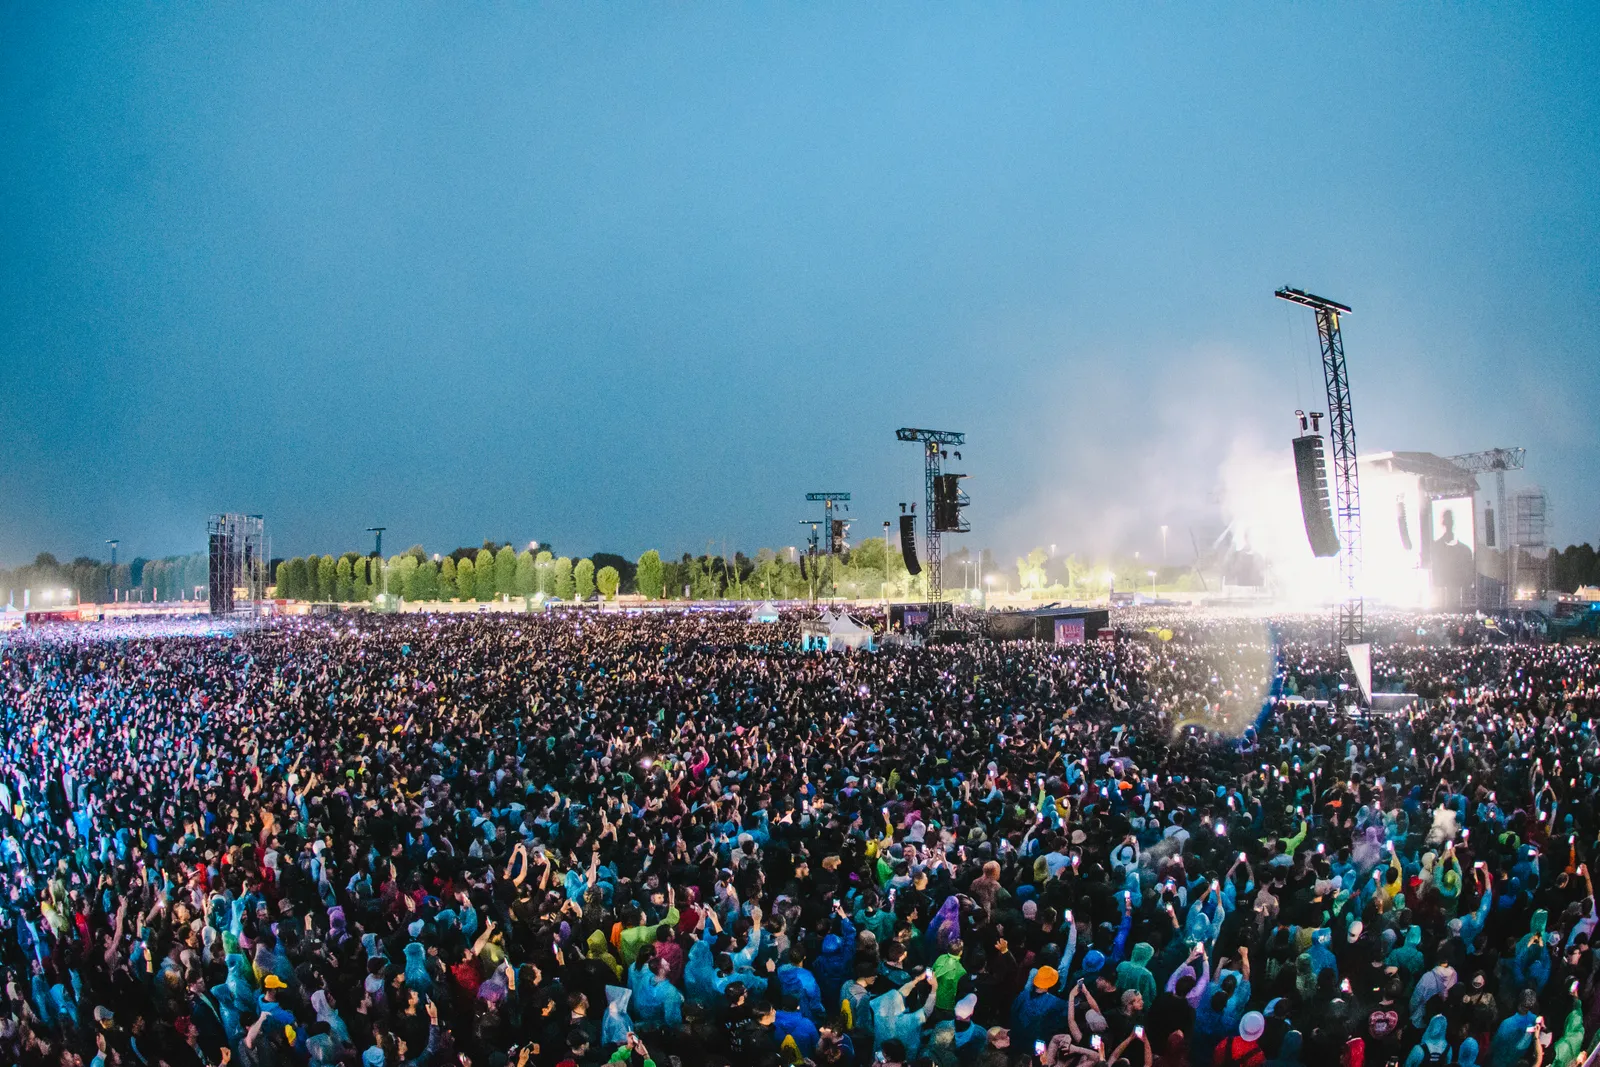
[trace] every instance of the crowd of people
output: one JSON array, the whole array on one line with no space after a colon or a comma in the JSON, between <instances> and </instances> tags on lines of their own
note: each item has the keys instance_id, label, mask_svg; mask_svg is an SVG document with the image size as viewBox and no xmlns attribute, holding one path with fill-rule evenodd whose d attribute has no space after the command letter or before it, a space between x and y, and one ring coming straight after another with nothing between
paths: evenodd
<instances>
[{"instance_id":1,"label":"crowd of people","mask_svg":"<svg viewBox=\"0 0 1600 1067\"><path fill-rule=\"evenodd\" d=\"M798 626L714 614L574 615L348 617L283 621L235 634L154 635L98 626L9 635L0 648L0 1061L36 1067L438 1067L674 1064L1199 1067L1575 1067L1590 1058L1600 1017L1591 865L1600 845L1600 654L1587 647L1396 640L1374 646L1376 683L1418 696L1395 712L1363 713L1314 627L1292 621L1121 618L1116 640L1079 645L980 642L842 654L800 651Z\"/></svg>"}]
</instances>

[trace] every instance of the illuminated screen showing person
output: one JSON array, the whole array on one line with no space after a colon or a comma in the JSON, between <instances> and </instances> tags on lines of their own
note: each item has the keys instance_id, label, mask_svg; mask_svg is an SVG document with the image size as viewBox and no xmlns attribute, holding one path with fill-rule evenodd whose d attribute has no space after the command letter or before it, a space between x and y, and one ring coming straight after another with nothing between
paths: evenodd
<instances>
[{"instance_id":1,"label":"illuminated screen showing person","mask_svg":"<svg viewBox=\"0 0 1600 1067\"><path fill-rule=\"evenodd\" d=\"M1461 605L1466 593L1475 586L1474 533L1474 511L1471 497L1433 501L1430 566L1438 606L1447 608Z\"/></svg>"}]
</instances>

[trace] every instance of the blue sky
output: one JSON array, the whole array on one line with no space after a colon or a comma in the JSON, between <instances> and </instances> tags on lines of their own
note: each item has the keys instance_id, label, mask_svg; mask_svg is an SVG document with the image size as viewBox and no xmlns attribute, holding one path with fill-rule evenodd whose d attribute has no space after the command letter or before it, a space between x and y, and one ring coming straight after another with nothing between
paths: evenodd
<instances>
[{"instance_id":1,"label":"blue sky","mask_svg":"<svg viewBox=\"0 0 1600 1067\"><path fill-rule=\"evenodd\" d=\"M197 549L210 511L264 512L280 554L362 547L376 522L401 546L542 538L574 552L793 544L807 489L849 489L866 533L920 491L919 455L892 436L904 424L968 430L974 545L1151 546L1158 525L1213 522L1218 469L1240 440L1288 459L1289 412L1318 404L1308 316L1270 297L1288 283L1351 303L1346 338L1362 450L1528 447L1527 482L1548 488L1560 541L1600 538L1593 466L1600 438L1600 9L1590 5L1221 5L1141 10L1060 5L336 5L96 5L0 4L0 562L101 552L104 537L122 537L124 557Z\"/></svg>"}]
</instances>

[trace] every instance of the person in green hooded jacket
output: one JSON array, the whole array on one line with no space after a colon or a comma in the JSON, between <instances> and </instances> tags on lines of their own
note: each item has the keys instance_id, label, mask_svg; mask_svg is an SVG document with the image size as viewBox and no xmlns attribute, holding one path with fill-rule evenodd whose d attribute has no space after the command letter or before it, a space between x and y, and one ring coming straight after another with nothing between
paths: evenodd
<instances>
[{"instance_id":1,"label":"person in green hooded jacket","mask_svg":"<svg viewBox=\"0 0 1600 1067\"><path fill-rule=\"evenodd\" d=\"M961 959L963 945L961 941L955 940L950 943L948 952L938 957L934 962L932 970L938 982L936 1002L936 1008L946 1011L952 1010L960 995L958 987L961 978L967 974Z\"/></svg>"},{"instance_id":2,"label":"person in green hooded jacket","mask_svg":"<svg viewBox=\"0 0 1600 1067\"><path fill-rule=\"evenodd\" d=\"M1153 1004L1157 993L1157 986L1153 975L1148 966L1154 956L1154 949L1149 943L1140 942L1133 947L1129 959L1118 964L1115 974L1116 987L1119 993L1134 990L1140 994L1146 1005Z\"/></svg>"},{"instance_id":3,"label":"person in green hooded jacket","mask_svg":"<svg viewBox=\"0 0 1600 1067\"><path fill-rule=\"evenodd\" d=\"M1582 1007L1575 1002L1572 1010L1566 1018L1562 1031L1552 1048L1549 1060L1551 1067L1572 1067L1584 1054L1584 1043L1585 1031Z\"/></svg>"}]
</instances>

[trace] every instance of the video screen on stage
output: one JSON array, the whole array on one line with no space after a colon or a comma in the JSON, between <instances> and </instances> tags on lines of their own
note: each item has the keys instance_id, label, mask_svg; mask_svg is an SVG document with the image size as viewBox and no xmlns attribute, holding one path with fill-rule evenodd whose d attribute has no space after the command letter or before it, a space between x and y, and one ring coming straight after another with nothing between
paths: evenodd
<instances>
[{"instance_id":1,"label":"video screen on stage","mask_svg":"<svg viewBox=\"0 0 1600 1067\"><path fill-rule=\"evenodd\" d=\"M1376 601L1396 606L1423 607L1430 601L1430 584L1426 570L1427 516L1425 501L1417 475L1379 467L1370 473L1362 471L1362 511L1366 521L1363 533L1363 568L1367 595Z\"/></svg>"},{"instance_id":2,"label":"video screen on stage","mask_svg":"<svg viewBox=\"0 0 1600 1067\"><path fill-rule=\"evenodd\" d=\"M1085 620L1081 618L1056 619L1054 623L1054 642L1058 645L1076 645L1083 644L1085 639Z\"/></svg>"},{"instance_id":3,"label":"video screen on stage","mask_svg":"<svg viewBox=\"0 0 1600 1067\"><path fill-rule=\"evenodd\" d=\"M1476 574L1473 500L1470 496L1432 501L1429 564L1436 606L1448 609L1471 603L1470 592L1476 588Z\"/></svg>"}]
</instances>

